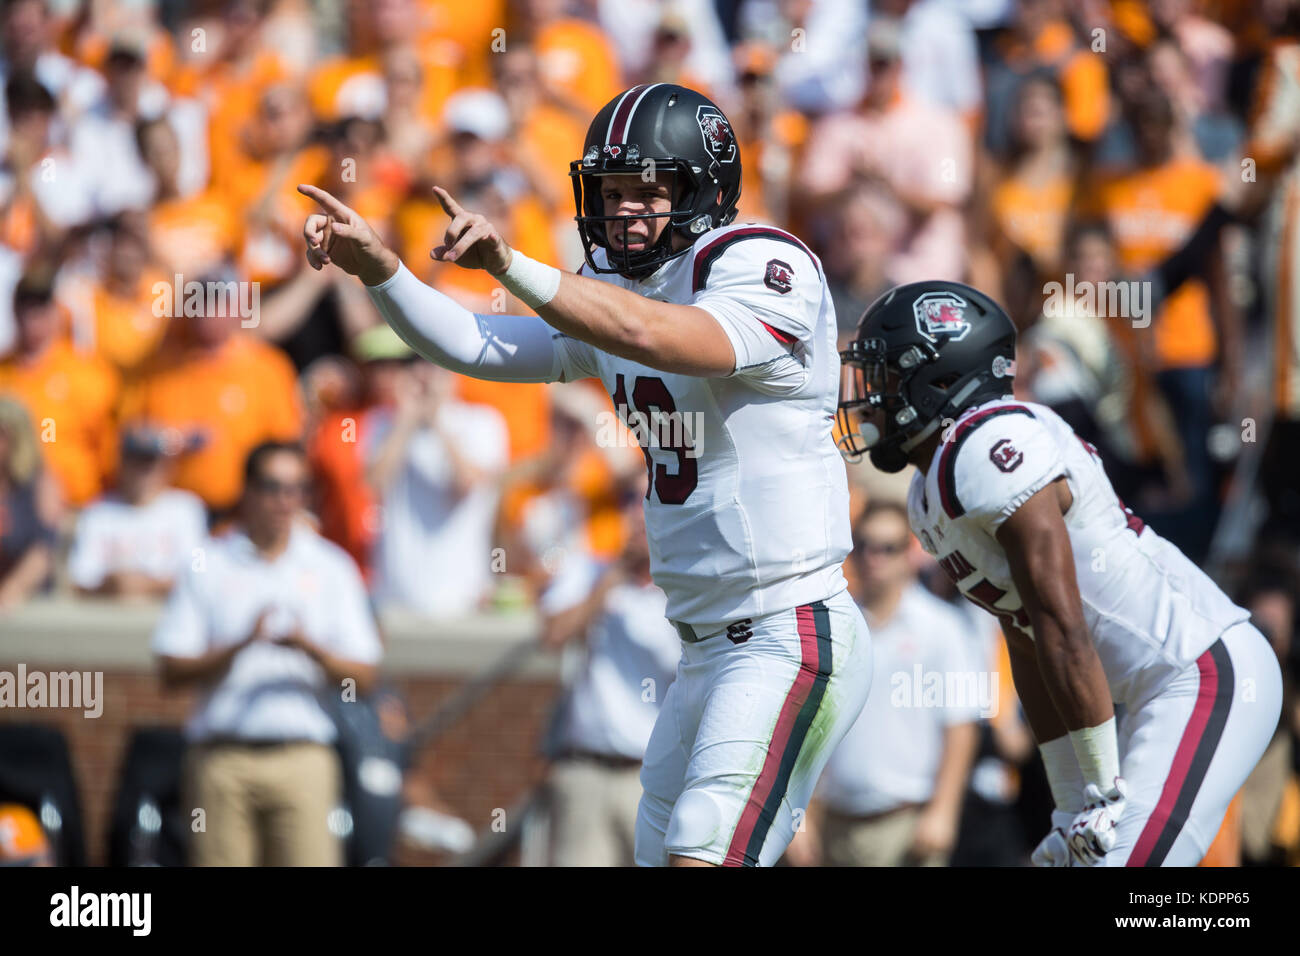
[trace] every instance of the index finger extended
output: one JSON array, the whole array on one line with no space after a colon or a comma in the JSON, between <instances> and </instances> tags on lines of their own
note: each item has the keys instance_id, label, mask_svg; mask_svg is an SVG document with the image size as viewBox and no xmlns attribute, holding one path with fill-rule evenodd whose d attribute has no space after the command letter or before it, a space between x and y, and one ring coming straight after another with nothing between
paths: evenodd
<instances>
[{"instance_id":1,"label":"index finger extended","mask_svg":"<svg viewBox=\"0 0 1300 956\"><path fill-rule=\"evenodd\" d=\"M327 191L310 184L299 184L296 190L314 200L329 213L336 218L349 222L353 214L352 210Z\"/></svg>"},{"instance_id":2,"label":"index finger extended","mask_svg":"<svg viewBox=\"0 0 1300 956\"><path fill-rule=\"evenodd\" d=\"M465 211L447 190L439 186L434 186L433 190L441 206L446 214L454 219L457 216L464 214Z\"/></svg>"}]
</instances>

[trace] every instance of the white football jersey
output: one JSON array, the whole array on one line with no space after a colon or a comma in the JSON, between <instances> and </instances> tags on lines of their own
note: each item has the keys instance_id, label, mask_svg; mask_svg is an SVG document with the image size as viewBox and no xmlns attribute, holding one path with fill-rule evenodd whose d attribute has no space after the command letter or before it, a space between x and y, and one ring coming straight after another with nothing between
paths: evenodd
<instances>
[{"instance_id":1,"label":"white football jersey","mask_svg":"<svg viewBox=\"0 0 1300 956\"><path fill-rule=\"evenodd\" d=\"M926 473L914 475L907 504L912 527L922 544L969 599L1032 637L1034 631L1010 573L1006 554L995 536L1001 525L1028 498L1060 476L1065 476L1074 501L1064 517L1071 541L1084 616L1115 701L1136 704L1195 661L1231 625L1248 619L1248 612L1234 604L1204 572L1128 510L1116 496L1094 448L1081 440L1061 418L1045 406L1000 398L965 411L949 429Z\"/></svg>"},{"instance_id":2,"label":"white football jersey","mask_svg":"<svg viewBox=\"0 0 1300 956\"><path fill-rule=\"evenodd\" d=\"M703 308L715 316L735 347L737 370L727 377L705 378L663 372L560 335L557 340L565 381L597 376L611 395L618 413L642 446L651 480L644 507L654 581L668 596L667 615L705 635L744 618L754 618L830 597L845 587L841 565L851 547L846 470L830 434L838 397L839 370L834 309L820 262L798 239L774 227L736 224L713 231L642 281L608 273L594 276L653 299Z\"/></svg>"}]
</instances>

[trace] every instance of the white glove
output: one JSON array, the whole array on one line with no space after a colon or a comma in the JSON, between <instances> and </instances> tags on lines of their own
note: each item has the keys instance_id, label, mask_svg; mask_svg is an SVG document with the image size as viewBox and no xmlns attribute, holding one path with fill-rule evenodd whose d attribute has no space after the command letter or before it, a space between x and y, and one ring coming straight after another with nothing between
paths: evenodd
<instances>
[{"instance_id":1,"label":"white glove","mask_svg":"<svg viewBox=\"0 0 1300 956\"><path fill-rule=\"evenodd\" d=\"M1065 834L1073 822L1075 815L1067 811L1054 810L1052 814L1052 828L1035 849L1031 857L1032 865L1038 867L1060 867L1069 866L1070 854Z\"/></svg>"},{"instance_id":2,"label":"white glove","mask_svg":"<svg viewBox=\"0 0 1300 956\"><path fill-rule=\"evenodd\" d=\"M1116 826L1126 806L1127 787L1123 777L1114 777L1114 787L1103 794L1095 784L1087 784L1084 793L1085 809L1075 816L1066 833L1066 840L1071 856L1080 864L1087 866L1096 864L1114 845L1116 838Z\"/></svg>"}]
</instances>

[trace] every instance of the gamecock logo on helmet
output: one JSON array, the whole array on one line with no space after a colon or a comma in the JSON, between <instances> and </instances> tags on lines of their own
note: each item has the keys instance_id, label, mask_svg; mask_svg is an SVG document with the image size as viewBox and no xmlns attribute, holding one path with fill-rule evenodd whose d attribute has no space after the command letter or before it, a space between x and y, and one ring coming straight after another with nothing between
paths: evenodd
<instances>
[{"instance_id":1,"label":"gamecock logo on helmet","mask_svg":"<svg viewBox=\"0 0 1300 956\"><path fill-rule=\"evenodd\" d=\"M1012 472L1025 460L1023 454L1014 447L1009 439L1000 439L991 449L989 454L991 461L1003 472Z\"/></svg>"},{"instance_id":2,"label":"gamecock logo on helmet","mask_svg":"<svg viewBox=\"0 0 1300 956\"><path fill-rule=\"evenodd\" d=\"M932 342L936 342L939 335L945 335L951 340L961 340L970 330L972 325L965 319L966 301L955 294L947 292L931 292L918 297L913 304L914 314L916 318L918 331Z\"/></svg>"},{"instance_id":3,"label":"gamecock logo on helmet","mask_svg":"<svg viewBox=\"0 0 1300 956\"><path fill-rule=\"evenodd\" d=\"M789 264L777 259L767 261L764 283L767 287L781 294L789 293L792 289L793 269Z\"/></svg>"},{"instance_id":4,"label":"gamecock logo on helmet","mask_svg":"<svg viewBox=\"0 0 1300 956\"><path fill-rule=\"evenodd\" d=\"M736 155L736 146L730 125L725 116L715 107L701 104L697 111L697 118L705 146L720 163L732 163Z\"/></svg>"}]
</instances>

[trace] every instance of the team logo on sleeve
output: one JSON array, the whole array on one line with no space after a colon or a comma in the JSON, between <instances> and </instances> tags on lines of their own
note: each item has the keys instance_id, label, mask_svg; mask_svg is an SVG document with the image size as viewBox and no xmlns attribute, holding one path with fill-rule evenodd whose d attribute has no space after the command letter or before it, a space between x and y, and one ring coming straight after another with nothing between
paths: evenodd
<instances>
[{"instance_id":1,"label":"team logo on sleeve","mask_svg":"<svg viewBox=\"0 0 1300 956\"><path fill-rule=\"evenodd\" d=\"M697 110L697 119L704 143L710 154L716 158L718 162L726 164L734 161L736 156L736 144L729 122L719 109L711 105L700 105Z\"/></svg>"},{"instance_id":2,"label":"team logo on sleeve","mask_svg":"<svg viewBox=\"0 0 1300 956\"><path fill-rule=\"evenodd\" d=\"M989 454L990 460L1002 471L1008 473L1013 471L1020 466L1024 459L1023 453L1019 452L1013 445L1009 439L1001 439L993 445Z\"/></svg>"},{"instance_id":3,"label":"team logo on sleeve","mask_svg":"<svg viewBox=\"0 0 1300 956\"><path fill-rule=\"evenodd\" d=\"M766 264L766 270L764 280L765 286L781 294L789 293L792 289L793 271L792 267L787 263L777 259L771 259Z\"/></svg>"},{"instance_id":4,"label":"team logo on sleeve","mask_svg":"<svg viewBox=\"0 0 1300 956\"><path fill-rule=\"evenodd\" d=\"M929 292L914 300L913 309L917 324L918 331L932 342L938 342L938 336L943 335L954 341L963 339L972 327L965 317L967 302L958 295L948 292Z\"/></svg>"}]
</instances>

